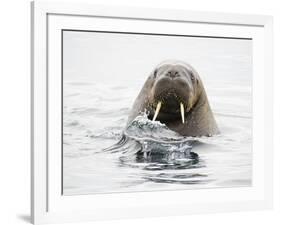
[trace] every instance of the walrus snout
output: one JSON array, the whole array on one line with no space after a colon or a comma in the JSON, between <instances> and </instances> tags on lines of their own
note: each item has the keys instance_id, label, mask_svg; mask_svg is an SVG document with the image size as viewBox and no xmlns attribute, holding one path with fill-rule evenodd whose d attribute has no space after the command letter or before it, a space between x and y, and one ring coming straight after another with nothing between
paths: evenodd
<instances>
[{"instance_id":1,"label":"walrus snout","mask_svg":"<svg viewBox=\"0 0 281 225\"><path fill-rule=\"evenodd\" d=\"M174 115L171 117L176 120L181 119L182 123L186 122L185 121L185 116L186 112L190 109L190 99L192 96L192 87L189 86L187 81L180 77L174 70L173 73L166 75L160 77L155 83L153 89L153 93L152 97L150 101L154 107L153 120L157 118L161 120L162 117L168 118L167 115Z\"/></svg>"},{"instance_id":2,"label":"walrus snout","mask_svg":"<svg viewBox=\"0 0 281 225\"><path fill-rule=\"evenodd\" d=\"M188 85L188 84L184 79L178 78L176 79L165 76L163 76L163 77L156 81L153 88L153 96L152 94L153 99L150 99L154 102L163 101L161 102L173 103L177 103L177 107L181 101L184 105L187 104L189 98L192 91L192 87Z\"/></svg>"}]
</instances>

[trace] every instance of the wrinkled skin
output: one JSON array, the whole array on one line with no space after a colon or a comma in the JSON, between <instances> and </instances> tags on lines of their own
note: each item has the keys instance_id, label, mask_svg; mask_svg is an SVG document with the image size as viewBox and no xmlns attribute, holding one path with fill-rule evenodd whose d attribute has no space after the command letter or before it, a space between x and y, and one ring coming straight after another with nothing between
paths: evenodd
<instances>
[{"instance_id":1,"label":"wrinkled skin","mask_svg":"<svg viewBox=\"0 0 281 225\"><path fill-rule=\"evenodd\" d=\"M127 126L133 121L135 117L144 112L148 113L148 118L152 120L158 103L161 102L161 108L159 113L156 118L156 121L163 123L172 130L184 136L210 136L219 133L219 131L208 101L202 82L197 72L189 65L180 61L165 61L158 65L152 72L146 81L135 102L129 116ZM180 103L182 103L184 108L184 122L183 124L180 107Z\"/></svg>"}]
</instances>

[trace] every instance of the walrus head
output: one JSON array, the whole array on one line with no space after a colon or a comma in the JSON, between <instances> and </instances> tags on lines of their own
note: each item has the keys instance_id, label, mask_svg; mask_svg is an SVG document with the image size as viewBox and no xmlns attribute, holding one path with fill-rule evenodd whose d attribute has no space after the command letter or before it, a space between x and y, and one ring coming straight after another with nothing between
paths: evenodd
<instances>
[{"instance_id":1,"label":"walrus head","mask_svg":"<svg viewBox=\"0 0 281 225\"><path fill-rule=\"evenodd\" d=\"M185 123L185 118L186 114L190 112L195 105L202 91L202 87L200 78L197 72L189 65L179 61L166 61L157 66L149 77L152 79L151 86L152 84L150 93L148 97L149 113L149 118L153 120L158 120L163 123L166 123L178 121Z\"/></svg>"}]
</instances>

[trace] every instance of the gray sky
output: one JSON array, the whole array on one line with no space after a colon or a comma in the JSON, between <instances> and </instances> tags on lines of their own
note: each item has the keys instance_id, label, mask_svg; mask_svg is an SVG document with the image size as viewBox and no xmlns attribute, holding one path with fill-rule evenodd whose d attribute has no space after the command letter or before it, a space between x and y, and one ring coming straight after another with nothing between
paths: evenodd
<instances>
[{"instance_id":1,"label":"gray sky","mask_svg":"<svg viewBox=\"0 0 281 225\"><path fill-rule=\"evenodd\" d=\"M102 33L92 32L84 32L64 31L63 41L64 51L64 81L111 82L128 82L128 84L135 81L144 82L148 75L157 64L166 59L176 59L184 61L192 65L199 73L204 82L210 82L219 78L222 82L242 82L251 84L252 66L251 62L252 52L252 40L246 40L211 38L185 37L168 36L125 34Z\"/></svg>"}]
</instances>

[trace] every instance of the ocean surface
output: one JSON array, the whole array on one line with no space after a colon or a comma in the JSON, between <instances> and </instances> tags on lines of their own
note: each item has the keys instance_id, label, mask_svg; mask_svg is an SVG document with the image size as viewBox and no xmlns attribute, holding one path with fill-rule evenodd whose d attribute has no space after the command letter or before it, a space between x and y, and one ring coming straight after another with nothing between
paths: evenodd
<instances>
[{"instance_id":1,"label":"ocean surface","mask_svg":"<svg viewBox=\"0 0 281 225\"><path fill-rule=\"evenodd\" d=\"M172 131L158 121L153 122L147 119L145 114L141 115L134 120L127 130L124 130L131 107L143 84L143 78L130 83L102 81L86 82L65 80L63 86L63 195L123 192L151 191L189 189L234 187L247 186L251 185L252 165L252 124L251 101L251 86L250 79L242 77L236 79L234 72L233 79L221 79L223 75L219 76L217 80L207 80L205 87L214 115L221 133L212 137L201 137L195 138L183 137ZM136 154L141 151L144 154Z\"/></svg>"}]
</instances>

